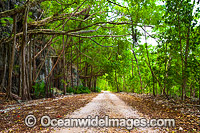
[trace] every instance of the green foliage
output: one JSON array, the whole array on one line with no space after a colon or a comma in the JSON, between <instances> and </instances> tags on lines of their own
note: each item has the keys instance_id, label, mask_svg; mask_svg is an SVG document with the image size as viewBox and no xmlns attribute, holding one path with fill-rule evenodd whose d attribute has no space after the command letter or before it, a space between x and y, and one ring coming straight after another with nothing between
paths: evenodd
<instances>
[{"instance_id":1,"label":"green foliage","mask_svg":"<svg viewBox=\"0 0 200 133\"><path fill-rule=\"evenodd\" d=\"M190 96L191 90L195 92L197 98L199 91L193 88L199 88L200 72L200 44L200 28L197 24L200 15L199 8L193 13L195 4L188 1L170 0L163 2L155 0L126 0L120 1L114 0L118 5L108 1L96 1L92 0L86 1L82 0L78 0L73 4L74 0L64 1L58 1L47 1L41 2L40 7L42 11L41 21L37 19L37 23L44 23L44 26L38 26L37 29L54 30L59 33L63 30L70 34L68 41L65 48L65 58L68 65L71 61L74 65L79 64L78 68L81 76L89 76L94 74L99 75L97 81L97 88L89 90L87 87L80 86L72 88L67 88L67 92L76 94L89 93L94 90L98 92L102 90L115 91L113 92L122 91L141 93L150 93L163 94L163 90L170 95L174 95L181 96L181 90L184 83L186 83L184 90L187 96ZM59 34L53 37L51 46L55 53L58 58L63 48L63 36ZM44 96L45 84L42 82L34 85L36 97ZM73 34L79 36L114 35L122 35L129 34L133 36L119 37L92 37L95 42L88 38L71 37ZM67 82L62 79L63 76L62 69L53 76L67 86ZM2 26L13 23L13 18L7 17L0 20ZM28 23L36 20L32 20L34 12L29 11ZM75 33L78 29L90 31L85 33ZM80 4L82 4L80 8L73 14ZM58 63L58 67L62 68L62 63ZM94 79L94 77L87 79L87 82ZM128 24L111 24L114 23L125 23L130 23ZM91 18L87 19L87 12ZM148 40L154 40L154 44ZM46 39L51 39L48 35ZM64 40L68 40L65 35ZM112 23L102 23L104 22L112 22ZM113 46L111 47L102 47L104 46ZM160 2L163 4L156 4ZM147 33L143 31L146 29ZM63 24L66 22L65 27ZM91 10L85 10L89 8Z\"/></svg>"},{"instance_id":2,"label":"green foliage","mask_svg":"<svg viewBox=\"0 0 200 133\"><path fill-rule=\"evenodd\" d=\"M1 25L6 26L10 24L13 24L13 18L9 17L5 17L0 19L0 24L3 24Z\"/></svg>"},{"instance_id":3,"label":"green foliage","mask_svg":"<svg viewBox=\"0 0 200 133\"><path fill-rule=\"evenodd\" d=\"M101 92L101 88L97 87L93 90L96 90L94 91L100 93Z\"/></svg>"},{"instance_id":4,"label":"green foliage","mask_svg":"<svg viewBox=\"0 0 200 133\"><path fill-rule=\"evenodd\" d=\"M80 94L87 93L87 94L91 93L91 89L90 91L88 87L81 86L76 87L72 88L73 87L67 88L67 92L69 93Z\"/></svg>"},{"instance_id":5,"label":"green foliage","mask_svg":"<svg viewBox=\"0 0 200 133\"><path fill-rule=\"evenodd\" d=\"M67 88L66 87L66 92L69 93L74 93L76 91L71 87Z\"/></svg>"},{"instance_id":6,"label":"green foliage","mask_svg":"<svg viewBox=\"0 0 200 133\"><path fill-rule=\"evenodd\" d=\"M43 81L41 82L36 82L34 86L33 85L34 91L34 96L37 98L45 97L45 82Z\"/></svg>"},{"instance_id":7,"label":"green foliage","mask_svg":"<svg viewBox=\"0 0 200 133\"><path fill-rule=\"evenodd\" d=\"M67 82L66 81L62 79L61 82L65 84L67 87Z\"/></svg>"},{"instance_id":8,"label":"green foliage","mask_svg":"<svg viewBox=\"0 0 200 133\"><path fill-rule=\"evenodd\" d=\"M17 8L20 6L16 4L15 3L14 7Z\"/></svg>"}]
</instances>

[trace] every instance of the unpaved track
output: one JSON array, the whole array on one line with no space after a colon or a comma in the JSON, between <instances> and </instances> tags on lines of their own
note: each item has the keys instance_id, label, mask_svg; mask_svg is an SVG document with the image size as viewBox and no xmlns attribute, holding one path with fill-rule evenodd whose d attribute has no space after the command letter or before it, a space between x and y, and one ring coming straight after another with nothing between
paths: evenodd
<instances>
[{"instance_id":1,"label":"unpaved track","mask_svg":"<svg viewBox=\"0 0 200 133\"><path fill-rule=\"evenodd\" d=\"M127 105L115 95L109 92L105 91L102 93L101 93L96 97L89 103L84 107L72 113L68 118L87 118L88 115L92 116L93 119L96 115L99 115L101 118L108 114L109 118L141 118L136 110ZM88 128L90 127L84 128L77 128L73 127L75 128L66 128L56 129L55 132L62 133L72 133L85 132L90 133L103 132L130 132L126 129L124 128L102 127L104 128L97 127L99 128ZM159 132L158 130L150 128L134 128L134 129L130 131L131 132Z\"/></svg>"}]
</instances>

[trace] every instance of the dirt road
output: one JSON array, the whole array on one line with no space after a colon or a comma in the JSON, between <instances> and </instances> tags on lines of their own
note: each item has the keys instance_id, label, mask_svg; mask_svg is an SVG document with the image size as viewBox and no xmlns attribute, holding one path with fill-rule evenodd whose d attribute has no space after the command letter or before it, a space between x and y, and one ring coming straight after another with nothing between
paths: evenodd
<instances>
[{"instance_id":1,"label":"dirt road","mask_svg":"<svg viewBox=\"0 0 200 133\"><path fill-rule=\"evenodd\" d=\"M69 118L87 118L88 115L92 116L93 119L97 114L101 118L108 114L109 118L141 118L138 112L129 106L127 105L114 94L106 91L102 92L104 93L101 93L96 97L89 103L84 107L77 110L70 115ZM125 128L108 127L104 127L100 128L101 127L95 128L88 127L86 128L76 128L72 127L74 128L66 128L56 129L55 132L62 133L70 132L74 133L81 132L106 132L159 132L159 130L158 129L148 128L135 128L129 131Z\"/></svg>"}]
</instances>

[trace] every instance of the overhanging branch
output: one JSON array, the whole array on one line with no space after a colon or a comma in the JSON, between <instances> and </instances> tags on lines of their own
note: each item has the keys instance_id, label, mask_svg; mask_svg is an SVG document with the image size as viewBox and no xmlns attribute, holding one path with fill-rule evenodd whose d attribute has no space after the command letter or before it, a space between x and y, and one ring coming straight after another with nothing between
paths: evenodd
<instances>
[{"instance_id":1,"label":"overhanging branch","mask_svg":"<svg viewBox=\"0 0 200 133\"><path fill-rule=\"evenodd\" d=\"M116 46L105 46L100 44L91 38L89 39L91 40L97 44L98 45L102 47L118 47Z\"/></svg>"},{"instance_id":2,"label":"overhanging branch","mask_svg":"<svg viewBox=\"0 0 200 133\"><path fill-rule=\"evenodd\" d=\"M30 26L43 26L50 23L60 20L63 20L67 18L72 15L75 16L81 15L82 14L88 10L87 8L83 9L82 11L75 13L68 13L60 14L60 15L57 13L55 13L55 14L51 16L38 21L35 21L28 24Z\"/></svg>"}]
</instances>

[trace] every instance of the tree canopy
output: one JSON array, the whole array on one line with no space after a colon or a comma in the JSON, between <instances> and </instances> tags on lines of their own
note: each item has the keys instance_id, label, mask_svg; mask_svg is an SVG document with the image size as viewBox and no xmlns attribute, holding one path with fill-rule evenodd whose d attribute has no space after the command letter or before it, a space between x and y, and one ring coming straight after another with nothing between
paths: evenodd
<instances>
[{"instance_id":1,"label":"tree canopy","mask_svg":"<svg viewBox=\"0 0 200 133\"><path fill-rule=\"evenodd\" d=\"M31 0L27 1L16 0L14 7L7 10L6 8L0 12L0 17L1 27L10 27L11 30L6 29L1 33L0 42L0 46L4 55L4 65L3 69L5 74L2 75L1 89L6 88L7 95L11 98L12 89L13 71L20 71L20 81L17 87L21 89L19 93L23 100L30 99L32 92L34 95L34 86L44 79L46 88L45 93L48 98L52 87L59 87L65 92L75 85L69 75L71 71L71 78L73 66L77 67L79 77L85 86L92 90L98 87L102 89L120 92L123 91L141 93L152 93L153 95L164 94L166 98L173 96L180 96L183 100L187 97L196 98L200 97L200 27L198 22L200 14L199 9L199 1L195 0L190 1L186 0L167 0L163 2L156 0L81 0ZM45 70L45 76L40 79L41 71ZM63 85L58 86L56 82ZM7 71L6 65L10 71ZM20 60L16 63L16 59ZM77 79L77 87L79 84ZM8 4L5 1L4 5Z\"/></svg>"}]
</instances>

